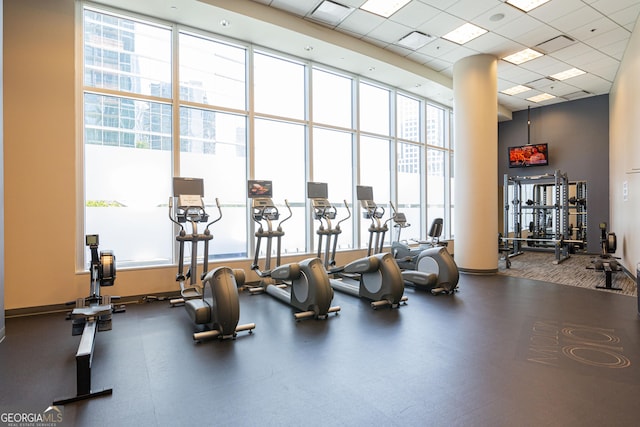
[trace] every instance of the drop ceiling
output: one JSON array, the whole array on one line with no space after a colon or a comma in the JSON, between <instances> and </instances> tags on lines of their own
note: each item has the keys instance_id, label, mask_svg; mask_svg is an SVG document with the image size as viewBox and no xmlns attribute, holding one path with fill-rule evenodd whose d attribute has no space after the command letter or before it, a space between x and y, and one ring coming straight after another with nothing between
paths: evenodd
<instances>
[{"instance_id":1,"label":"drop ceiling","mask_svg":"<svg viewBox=\"0 0 640 427\"><path fill-rule=\"evenodd\" d=\"M512 112L570 100L609 93L640 11L640 0L552 0L526 13L500 0L412 0L388 18L360 9L366 0L331 0L350 9L340 21L330 23L313 17L313 12L324 0L139 0L132 2L125 0L97 0L101 3L203 29L355 73L452 106L452 76L454 62L471 55L492 54L498 58L498 101L505 116ZM467 22L488 31L462 46L441 37ZM502 58L525 48L530 48L545 54L539 58L517 65L506 62ZM428 36L426 44L414 50L397 43L414 30ZM561 81L549 77L572 68L576 68L586 73ZM499 92L518 85L527 86L529 90L513 95L507 95ZM553 95L552 99L537 103L527 99L545 93ZM220 26L223 19L227 25Z\"/></svg>"}]
</instances>

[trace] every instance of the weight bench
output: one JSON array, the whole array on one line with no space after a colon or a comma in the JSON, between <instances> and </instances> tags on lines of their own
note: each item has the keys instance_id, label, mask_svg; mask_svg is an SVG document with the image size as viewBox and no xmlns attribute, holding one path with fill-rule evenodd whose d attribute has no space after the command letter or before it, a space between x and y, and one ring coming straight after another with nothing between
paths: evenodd
<instances>
[{"instance_id":1,"label":"weight bench","mask_svg":"<svg viewBox=\"0 0 640 427\"><path fill-rule=\"evenodd\" d=\"M618 291L622 291L623 289L619 287L615 287L612 285L613 279L613 274L618 272L622 270L619 264L615 259L604 258L602 259L594 259L594 267L586 267L598 271L603 271L605 274L605 285L597 285L596 288L601 289L605 289Z\"/></svg>"}]
</instances>

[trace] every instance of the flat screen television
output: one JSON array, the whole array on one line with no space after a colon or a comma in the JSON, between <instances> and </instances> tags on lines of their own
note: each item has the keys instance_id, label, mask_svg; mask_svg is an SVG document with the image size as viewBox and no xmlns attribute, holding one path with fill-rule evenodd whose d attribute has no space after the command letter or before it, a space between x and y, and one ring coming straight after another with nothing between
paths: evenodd
<instances>
[{"instance_id":1,"label":"flat screen television","mask_svg":"<svg viewBox=\"0 0 640 427\"><path fill-rule=\"evenodd\" d=\"M535 166L545 166L549 165L548 144L544 143L545 144L532 144L520 146L513 146L508 148L509 163L509 167L513 168Z\"/></svg>"},{"instance_id":2,"label":"flat screen television","mask_svg":"<svg viewBox=\"0 0 640 427\"><path fill-rule=\"evenodd\" d=\"M204 191L203 178L173 177L173 186L174 196L177 197L181 195L197 195L204 198Z\"/></svg>"},{"instance_id":3,"label":"flat screen television","mask_svg":"<svg viewBox=\"0 0 640 427\"><path fill-rule=\"evenodd\" d=\"M313 182L307 182L307 197L310 199L328 199L328 187L327 183Z\"/></svg>"},{"instance_id":4,"label":"flat screen television","mask_svg":"<svg viewBox=\"0 0 640 427\"><path fill-rule=\"evenodd\" d=\"M372 201L373 199L373 191L372 187L368 186L364 186L358 185L356 188L357 195L357 199L360 201Z\"/></svg>"},{"instance_id":5,"label":"flat screen television","mask_svg":"<svg viewBox=\"0 0 640 427\"><path fill-rule=\"evenodd\" d=\"M272 192L272 181L268 180L249 180L247 190L248 188L248 198L271 198L273 193Z\"/></svg>"}]
</instances>

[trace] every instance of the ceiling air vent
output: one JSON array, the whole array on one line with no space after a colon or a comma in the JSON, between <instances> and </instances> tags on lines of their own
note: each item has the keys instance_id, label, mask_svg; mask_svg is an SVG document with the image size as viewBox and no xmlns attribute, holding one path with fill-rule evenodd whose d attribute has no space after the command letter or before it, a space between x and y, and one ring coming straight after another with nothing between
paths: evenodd
<instances>
[{"instance_id":1,"label":"ceiling air vent","mask_svg":"<svg viewBox=\"0 0 640 427\"><path fill-rule=\"evenodd\" d=\"M571 44L575 43L575 40L565 35L561 35L536 45L537 50L539 50L547 54L551 53L564 48L571 45Z\"/></svg>"},{"instance_id":2,"label":"ceiling air vent","mask_svg":"<svg viewBox=\"0 0 640 427\"><path fill-rule=\"evenodd\" d=\"M565 98L569 100L577 99L593 95L593 94L587 91L582 90L580 91L575 92L565 95L563 95L563 98Z\"/></svg>"}]
</instances>

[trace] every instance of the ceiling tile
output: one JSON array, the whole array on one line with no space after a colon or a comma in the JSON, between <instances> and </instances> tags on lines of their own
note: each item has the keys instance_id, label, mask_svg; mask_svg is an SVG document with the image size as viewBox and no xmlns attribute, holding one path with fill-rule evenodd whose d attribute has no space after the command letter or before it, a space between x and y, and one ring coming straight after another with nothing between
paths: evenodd
<instances>
[{"instance_id":1,"label":"ceiling tile","mask_svg":"<svg viewBox=\"0 0 640 427\"><path fill-rule=\"evenodd\" d=\"M640 2L634 5L620 11L613 13L607 16L615 22L631 31L632 31L640 13Z\"/></svg>"},{"instance_id":2,"label":"ceiling tile","mask_svg":"<svg viewBox=\"0 0 640 427\"><path fill-rule=\"evenodd\" d=\"M395 22L386 19L383 23L366 34L367 38L372 38L388 43L394 43L412 31L411 28Z\"/></svg>"},{"instance_id":3,"label":"ceiling tile","mask_svg":"<svg viewBox=\"0 0 640 427\"><path fill-rule=\"evenodd\" d=\"M595 62L608 61L612 60L611 58L603 53L598 51L592 50L591 51L573 58L572 57L570 62L576 67L582 69L586 66Z\"/></svg>"},{"instance_id":4,"label":"ceiling tile","mask_svg":"<svg viewBox=\"0 0 640 427\"><path fill-rule=\"evenodd\" d=\"M628 40L622 40L600 48L600 51L606 54L619 61L623 59L628 43Z\"/></svg>"},{"instance_id":5,"label":"ceiling tile","mask_svg":"<svg viewBox=\"0 0 640 427\"><path fill-rule=\"evenodd\" d=\"M437 37L441 37L465 23L463 19L454 16L444 12L440 12L437 16L431 19L418 27L418 30Z\"/></svg>"},{"instance_id":6,"label":"ceiling tile","mask_svg":"<svg viewBox=\"0 0 640 427\"><path fill-rule=\"evenodd\" d=\"M564 64L562 62L556 59L551 56L545 55L521 64L520 67L531 71L537 72L543 75L546 75L546 70L553 67L557 67L559 63L560 64ZM568 68L563 65L562 68Z\"/></svg>"},{"instance_id":7,"label":"ceiling tile","mask_svg":"<svg viewBox=\"0 0 640 427\"><path fill-rule=\"evenodd\" d=\"M608 81L597 76L590 74L586 74L572 78L571 84L581 88L590 92L594 94L603 94L608 93L611 87L611 83Z\"/></svg>"},{"instance_id":8,"label":"ceiling tile","mask_svg":"<svg viewBox=\"0 0 640 427\"><path fill-rule=\"evenodd\" d=\"M465 46L476 51L494 55L499 58L501 58L515 51L522 49L522 45L520 45L516 42L494 33L487 33L469 42Z\"/></svg>"},{"instance_id":9,"label":"ceiling tile","mask_svg":"<svg viewBox=\"0 0 640 427\"><path fill-rule=\"evenodd\" d=\"M502 72L500 74L501 77L506 79L512 81L517 84L525 84L531 81L534 81L545 76L538 73L518 67L517 66L514 70Z\"/></svg>"},{"instance_id":10,"label":"ceiling tile","mask_svg":"<svg viewBox=\"0 0 640 427\"><path fill-rule=\"evenodd\" d=\"M599 0L592 3L591 6L600 11L603 15L607 16L609 15L637 4L638 2L635 0Z\"/></svg>"},{"instance_id":11,"label":"ceiling tile","mask_svg":"<svg viewBox=\"0 0 640 427\"><path fill-rule=\"evenodd\" d=\"M408 48L395 44L390 44L385 48L401 56L406 57L410 55L414 51Z\"/></svg>"},{"instance_id":12,"label":"ceiling tile","mask_svg":"<svg viewBox=\"0 0 640 427\"><path fill-rule=\"evenodd\" d=\"M473 19L473 23L492 32L495 28L505 25L521 16L522 12L504 3L500 3L499 5L486 11L480 15ZM502 18L496 20L501 14Z\"/></svg>"},{"instance_id":13,"label":"ceiling tile","mask_svg":"<svg viewBox=\"0 0 640 427\"><path fill-rule=\"evenodd\" d=\"M445 54L440 56L438 59L446 61L454 64L458 61L466 57L479 54L477 52L464 46L458 46L457 48Z\"/></svg>"},{"instance_id":14,"label":"ceiling tile","mask_svg":"<svg viewBox=\"0 0 640 427\"><path fill-rule=\"evenodd\" d=\"M583 55L588 54L592 51L592 48L584 43L576 42L570 46L551 53L548 55L565 62L570 62L572 58L575 58Z\"/></svg>"},{"instance_id":15,"label":"ceiling tile","mask_svg":"<svg viewBox=\"0 0 640 427\"><path fill-rule=\"evenodd\" d=\"M366 0L333 0L335 1L346 6L352 7L354 8L358 8L365 3Z\"/></svg>"},{"instance_id":16,"label":"ceiling tile","mask_svg":"<svg viewBox=\"0 0 640 427\"><path fill-rule=\"evenodd\" d=\"M459 17L468 21L470 21L486 12L488 9L492 9L499 5L501 2L497 0L460 0L445 10L451 14Z\"/></svg>"},{"instance_id":17,"label":"ceiling tile","mask_svg":"<svg viewBox=\"0 0 640 427\"><path fill-rule=\"evenodd\" d=\"M445 10L452 5L457 1L459 0L421 0L419 1L425 4L430 5L440 10Z\"/></svg>"},{"instance_id":18,"label":"ceiling tile","mask_svg":"<svg viewBox=\"0 0 640 427\"><path fill-rule=\"evenodd\" d=\"M612 30L618 26L615 23L609 19L605 17L601 17L601 18L571 30L567 32L572 37L580 40L584 40Z\"/></svg>"},{"instance_id":19,"label":"ceiling tile","mask_svg":"<svg viewBox=\"0 0 640 427\"><path fill-rule=\"evenodd\" d=\"M521 35L514 37L514 40L525 45L532 47L539 44L554 38L563 34L556 29L550 26L544 24L540 24L532 30L531 30Z\"/></svg>"},{"instance_id":20,"label":"ceiling tile","mask_svg":"<svg viewBox=\"0 0 640 427\"><path fill-rule=\"evenodd\" d=\"M458 45L454 43L444 39L439 38L432 42L417 50L419 52L432 57L437 58L450 52L458 47Z\"/></svg>"},{"instance_id":21,"label":"ceiling tile","mask_svg":"<svg viewBox=\"0 0 640 427\"><path fill-rule=\"evenodd\" d=\"M588 6L584 6L571 12L547 21L549 25L563 32L568 32L601 18L602 16L594 9Z\"/></svg>"},{"instance_id":22,"label":"ceiling tile","mask_svg":"<svg viewBox=\"0 0 640 427\"><path fill-rule=\"evenodd\" d=\"M433 60L434 58L430 56L417 51L411 51L406 57L420 64L424 65Z\"/></svg>"},{"instance_id":23,"label":"ceiling tile","mask_svg":"<svg viewBox=\"0 0 640 427\"><path fill-rule=\"evenodd\" d=\"M619 66L619 61L607 57L607 59L603 59L587 64L583 65L582 69L590 73L598 76L608 81L613 82Z\"/></svg>"},{"instance_id":24,"label":"ceiling tile","mask_svg":"<svg viewBox=\"0 0 640 427\"><path fill-rule=\"evenodd\" d=\"M451 67L453 64L449 62L441 60L442 59L436 59L429 61L426 65L430 68L431 68L439 72Z\"/></svg>"},{"instance_id":25,"label":"ceiling tile","mask_svg":"<svg viewBox=\"0 0 640 427\"><path fill-rule=\"evenodd\" d=\"M578 90L575 86L565 82L559 82L557 81L545 88L545 92L561 97L569 94L574 93Z\"/></svg>"},{"instance_id":26,"label":"ceiling tile","mask_svg":"<svg viewBox=\"0 0 640 427\"><path fill-rule=\"evenodd\" d=\"M585 5L581 0L562 0L560 1L556 0L554 1L550 1L528 12L529 15L537 19L541 22L549 22L558 17L570 14L575 10Z\"/></svg>"},{"instance_id":27,"label":"ceiling tile","mask_svg":"<svg viewBox=\"0 0 640 427\"><path fill-rule=\"evenodd\" d=\"M514 39L514 40L519 36L536 29L540 25L539 21L525 14L523 14L515 19L498 27L493 31L507 38Z\"/></svg>"},{"instance_id":28,"label":"ceiling tile","mask_svg":"<svg viewBox=\"0 0 640 427\"><path fill-rule=\"evenodd\" d=\"M537 79L526 83L526 86L539 91L544 92L546 88L550 87L554 84L553 80L546 77L542 77L542 78Z\"/></svg>"},{"instance_id":29,"label":"ceiling tile","mask_svg":"<svg viewBox=\"0 0 640 427\"><path fill-rule=\"evenodd\" d=\"M363 35L368 33L384 22L384 18L380 16L376 15L357 9L338 25L337 29L348 31L355 34Z\"/></svg>"},{"instance_id":30,"label":"ceiling tile","mask_svg":"<svg viewBox=\"0 0 640 427\"><path fill-rule=\"evenodd\" d=\"M412 1L390 17L390 20L411 27L418 27L438 15L440 11L433 7L425 4L419 1Z\"/></svg>"},{"instance_id":31,"label":"ceiling tile","mask_svg":"<svg viewBox=\"0 0 640 427\"><path fill-rule=\"evenodd\" d=\"M621 27L617 27L605 33L600 33L593 37L584 40L585 44L591 46L596 49L600 49L605 46L621 41L627 41L630 37L630 33L625 29Z\"/></svg>"}]
</instances>

